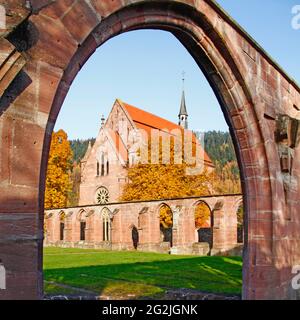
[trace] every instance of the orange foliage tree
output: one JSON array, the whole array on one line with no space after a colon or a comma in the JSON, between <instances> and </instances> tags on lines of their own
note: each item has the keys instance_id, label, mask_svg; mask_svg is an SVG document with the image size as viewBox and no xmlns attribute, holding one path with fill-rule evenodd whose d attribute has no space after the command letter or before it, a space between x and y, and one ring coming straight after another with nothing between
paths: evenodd
<instances>
[{"instance_id":1,"label":"orange foliage tree","mask_svg":"<svg viewBox=\"0 0 300 320\"><path fill-rule=\"evenodd\" d=\"M163 156L162 147L162 139L160 139L159 150L159 164L151 164L151 140L148 146L148 150L149 164L137 164L128 168L128 182L125 186L121 198L122 201L146 200L156 200L209 195L214 193L213 186L216 175L207 171L206 168L203 172L193 175L187 175L187 169L195 167L195 165L190 165L185 162L182 154L182 164L174 164L174 139L171 138L170 145L170 163L165 165L162 161ZM167 206L163 206L160 211L160 223L163 228L167 229L172 227L172 214L171 209ZM203 217L200 214L199 219L206 219L206 212ZM193 156L195 156L195 143L193 146Z\"/></svg>"},{"instance_id":2,"label":"orange foliage tree","mask_svg":"<svg viewBox=\"0 0 300 320\"><path fill-rule=\"evenodd\" d=\"M174 164L174 141L171 139L170 148L170 163L166 164L162 163L162 154L161 145L160 143L159 158L159 164L153 164L150 162L151 156L151 141L149 144L149 163L145 164L139 163L128 168L128 182L125 186L121 198L122 201L146 200L153 200L177 198L195 196L209 195L213 193L213 184L214 174L208 173L206 169L202 173L195 175L187 175L187 168L192 168L194 165L189 165L182 160L182 164Z\"/></svg>"},{"instance_id":3,"label":"orange foliage tree","mask_svg":"<svg viewBox=\"0 0 300 320\"><path fill-rule=\"evenodd\" d=\"M57 132L52 134L52 137L49 155L47 173L46 179L45 202L45 208L54 208L65 207L67 204L68 194L70 191L72 186L71 184L70 175L72 167L72 158L73 156L70 144L67 138L67 135L62 129Z\"/></svg>"},{"instance_id":4,"label":"orange foliage tree","mask_svg":"<svg viewBox=\"0 0 300 320\"><path fill-rule=\"evenodd\" d=\"M163 228L167 229L172 227L173 223L172 211L171 210L169 206L165 205L162 205L160 209L160 223Z\"/></svg>"},{"instance_id":5,"label":"orange foliage tree","mask_svg":"<svg viewBox=\"0 0 300 320\"><path fill-rule=\"evenodd\" d=\"M210 216L210 210L208 206L203 202L201 202L196 206L195 211L195 226L197 229L202 228L204 228L210 226L210 220L209 222Z\"/></svg>"},{"instance_id":6,"label":"orange foliage tree","mask_svg":"<svg viewBox=\"0 0 300 320\"><path fill-rule=\"evenodd\" d=\"M241 187L241 183L240 179L239 174L237 174L238 170L238 166L237 161L231 161L227 163L221 168L217 162L217 167L218 169L215 174L217 178L213 179L214 183L214 188L217 194L238 194L242 192Z\"/></svg>"}]
</instances>

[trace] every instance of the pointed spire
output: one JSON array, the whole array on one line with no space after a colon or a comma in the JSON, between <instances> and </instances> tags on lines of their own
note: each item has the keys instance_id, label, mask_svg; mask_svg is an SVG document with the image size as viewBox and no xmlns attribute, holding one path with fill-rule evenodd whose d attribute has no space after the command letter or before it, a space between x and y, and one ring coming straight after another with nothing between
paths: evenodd
<instances>
[{"instance_id":1,"label":"pointed spire","mask_svg":"<svg viewBox=\"0 0 300 320\"><path fill-rule=\"evenodd\" d=\"M186 129L188 129L188 124L187 120L188 116L186 105L185 94L184 88L185 78L185 72L183 72L182 76L183 76L182 80L183 82L182 95L180 109L179 116L178 114L179 120L179 125Z\"/></svg>"},{"instance_id":2,"label":"pointed spire","mask_svg":"<svg viewBox=\"0 0 300 320\"><path fill-rule=\"evenodd\" d=\"M185 93L183 89L181 103L180 109L179 116L181 115L188 116L187 110L186 108Z\"/></svg>"}]
</instances>

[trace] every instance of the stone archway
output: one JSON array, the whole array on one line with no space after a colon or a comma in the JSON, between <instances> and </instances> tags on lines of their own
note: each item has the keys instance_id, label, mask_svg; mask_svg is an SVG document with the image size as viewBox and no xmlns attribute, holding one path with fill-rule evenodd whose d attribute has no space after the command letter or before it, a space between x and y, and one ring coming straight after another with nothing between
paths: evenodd
<instances>
[{"instance_id":1,"label":"stone archway","mask_svg":"<svg viewBox=\"0 0 300 320\"><path fill-rule=\"evenodd\" d=\"M61 211L59 214L59 241L64 241L65 239L65 223L66 215L64 211Z\"/></svg>"},{"instance_id":2,"label":"stone archway","mask_svg":"<svg viewBox=\"0 0 300 320\"><path fill-rule=\"evenodd\" d=\"M161 241L166 243L170 243L168 244L169 248L172 248L173 244L173 237L174 217L173 212L169 205L164 203L162 203L159 207L159 215L160 223Z\"/></svg>"},{"instance_id":3,"label":"stone archway","mask_svg":"<svg viewBox=\"0 0 300 320\"><path fill-rule=\"evenodd\" d=\"M205 242L209 244L209 248L211 249L213 244L213 214L211 209L208 204L204 201L203 202L202 200L197 202L194 206L194 210L195 228L197 232L197 237L196 242Z\"/></svg>"},{"instance_id":4,"label":"stone archway","mask_svg":"<svg viewBox=\"0 0 300 320\"><path fill-rule=\"evenodd\" d=\"M86 240L87 219L87 212L83 209L77 213L74 229L75 228L74 232L73 232L78 242L85 242Z\"/></svg>"},{"instance_id":5,"label":"stone archway","mask_svg":"<svg viewBox=\"0 0 300 320\"><path fill-rule=\"evenodd\" d=\"M299 150L289 129L295 118L299 118L300 90L296 83L285 74L247 34L243 31L211 0L196 1L186 0L154 1L138 0L133 2L128 0L103 1L97 0L71 2L73 6L69 8L64 1L36 1L32 3L33 15L26 9L25 2L20 5L9 4L14 19L1 42L1 69L4 73L0 85L1 98L0 109L0 153L1 157L0 174L1 189L0 198L0 209L2 225L0 252L3 263L8 271L7 290L0 292L0 298L21 298L34 299L43 297L42 266L43 220L43 203L46 167L52 130L63 101L73 80L83 64L101 44L120 33L143 28L162 29L173 33L191 54L209 81L219 101L233 138L239 162L245 199L244 203L246 231L243 280L243 297L247 299L278 298L292 298L297 295L290 288L290 281L292 264L300 264L300 255L297 249L300 245L299 210L299 182L300 159ZM281 130L275 141L274 134L278 125ZM286 230L291 230L287 238Z\"/></svg>"},{"instance_id":6,"label":"stone archway","mask_svg":"<svg viewBox=\"0 0 300 320\"><path fill-rule=\"evenodd\" d=\"M131 232L132 244L133 248L136 250L138 249L139 241L139 233L138 228L134 225L133 224L130 228Z\"/></svg>"},{"instance_id":7,"label":"stone archway","mask_svg":"<svg viewBox=\"0 0 300 320\"><path fill-rule=\"evenodd\" d=\"M102 241L105 242L111 243L112 238L111 231L112 228L111 223L111 214L110 210L106 207L105 207L101 210L102 228Z\"/></svg>"}]
</instances>

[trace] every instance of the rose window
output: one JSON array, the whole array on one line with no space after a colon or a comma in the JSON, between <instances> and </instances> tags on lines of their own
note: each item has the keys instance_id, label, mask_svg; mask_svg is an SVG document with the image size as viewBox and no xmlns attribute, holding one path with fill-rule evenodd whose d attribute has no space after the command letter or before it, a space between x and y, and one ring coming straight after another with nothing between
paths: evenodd
<instances>
[{"instance_id":1,"label":"rose window","mask_svg":"<svg viewBox=\"0 0 300 320\"><path fill-rule=\"evenodd\" d=\"M108 190L104 187L100 187L97 191L96 196L96 200L98 204L107 204L109 201L109 194Z\"/></svg>"}]
</instances>

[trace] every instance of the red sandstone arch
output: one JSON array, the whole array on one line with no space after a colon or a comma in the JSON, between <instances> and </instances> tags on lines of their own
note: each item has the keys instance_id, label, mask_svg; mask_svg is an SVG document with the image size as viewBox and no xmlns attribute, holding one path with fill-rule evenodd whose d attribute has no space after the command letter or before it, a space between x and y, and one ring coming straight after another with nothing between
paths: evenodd
<instances>
[{"instance_id":1,"label":"red sandstone arch","mask_svg":"<svg viewBox=\"0 0 300 320\"><path fill-rule=\"evenodd\" d=\"M65 217L65 212L62 210L59 214L59 233L60 231L59 239L60 241L64 240L64 235L65 237L64 233L66 216Z\"/></svg>"},{"instance_id":2,"label":"red sandstone arch","mask_svg":"<svg viewBox=\"0 0 300 320\"><path fill-rule=\"evenodd\" d=\"M138 229L135 224L131 224L129 227L130 233L131 231L131 236L133 249L137 250L139 242L139 233Z\"/></svg>"},{"instance_id":3,"label":"red sandstone arch","mask_svg":"<svg viewBox=\"0 0 300 320\"><path fill-rule=\"evenodd\" d=\"M21 33L10 28L6 34L12 45L2 39L1 52L10 59L1 62L1 67L9 60L14 67L1 84L0 88L4 94L1 99L0 120L1 140L0 151L2 156L0 178L3 183L0 199L0 210L6 224L17 223L14 217L21 218L20 228L6 229L1 233L3 260L9 272L7 290L0 293L0 298L41 298L43 294L42 274L43 206L45 175L51 134L62 103L75 76L94 50L115 35L132 30L147 28L166 30L173 33L185 46L206 76L219 101L234 140L242 177L247 234L244 256L243 297L249 299L272 298L291 298L296 295L291 291L289 283L292 264L300 264L300 255L297 250L300 243L300 223L297 217L300 207L298 199L300 163L299 149L296 149L291 176L296 183L284 186L277 145L274 136L276 115L287 114L291 117L298 117L296 106L300 106L299 88L263 51L249 36L230 20L212 0L196 1L192 0L148 1L111 0L107 1L91 0L89 5L86 1L79 1L69 10L64 0L51 3L43 0L43 7L38 0L33 4L35 12L23 25L28 32L26 39L19 39ZM13 55L14 47L23 52L23 60ZM293 227L288 239L286 233L288 225ZM15 26L26 15L19 14ZM31 225L30 231L24 229L24 225ZM18 242L9 240L13 234ZM18 74L16 81L11 79ZM24 59L28 61L24 68Z\"/></svg>"},{"instance_id":4,"label":"red sandstone arch","mask_svg":"<svg viewBox=\"0 0 300 320\"><path fill-rule=\"evenodd\" d=\"M80 209L76 216L76 221L81 221L86 220L87 213L84 209Z\"/></svg>"},{"instance_id":5,"label":"red sandstone arch","mask_svg":"<svg viewBox=\"0 0 300 320\"><path fill-rule=\"evenodd\" d=\"M209 209L211 213L212 211L212 209L210 204L206 201L201 199L201 200L196 201L193 205L192 208L193 211L195 211L195 208L201 203L205 204Z\"/></svg>"},{"instance_id":6,"label":"red sandstone arch","mask_svg":"<svg viewBox=\"0 0 300 320\"><path fill-rule=\"evenodd\" d=\"M174 246L173 245L173 235L174 219L173 212L170 206L166 203L161 203L158 207L158 212L159 226L161 233L161 234L163 237L163 241L170 242L170 247ZM171 227L165 227L162 225L160 217L161 211L163 208L167 208L168 209L171 216L172 223Z\"/></svg>"},{"instance_id":7,"label":"red sandstone arch","mask_svg":"<svg viewBox=\"0 0 300 320\"><path fill-rule=\"evenodd\" d=\"M212 236L213 220L213 212L207 202L203 200L199 200L201 201L198 201L194 204L192 210L193 210L194 220L195 218L196 219L196 214L197 207L201 204L205 205L208 209L210 213L209 221L209 225L208 226L200 227L197 228L196 225L194 226L197 231L198 238L198 242L202 242L201 239L200 233L200 229L210 229L210 239L206 239L209 241L204 241L204 242L208 242L210 245L210 247L212 247L213 235ZM196 224L196 222L197 221L195 219L195 225Z\"/></svg>"},{"instance_id":8,"label":"red sandstone arch","mask_svg":"<svg viewBox=\"0 0 300 320\"><path fill-rule=\"evenodd\" d=\"M106 206L102 208L101 213L101 227L102 241L111 242L112 240L112 235L111 230L112 228L111 213L110 211ZM106 232L105 230L106 228Z\"/></svg>"}]
</instances>

